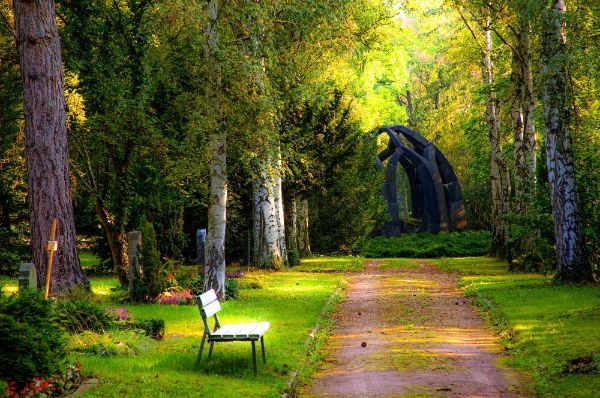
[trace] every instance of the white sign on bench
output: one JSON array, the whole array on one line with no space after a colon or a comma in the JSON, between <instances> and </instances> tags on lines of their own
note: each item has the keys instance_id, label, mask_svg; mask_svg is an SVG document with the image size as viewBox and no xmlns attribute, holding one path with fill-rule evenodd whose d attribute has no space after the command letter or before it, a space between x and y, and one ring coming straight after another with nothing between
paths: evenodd
<instances>
[{"instance_id":1,"label":"white sign on bench","mask_svg":"<svg viewBox=\"0 0 600 398\"><path fill-rule=\"evenodd\" d=\"M264 335L270 327L270 322L260 322L240 324L225 324L221 326L217 314L221 309L220 303L217 298L215 291L212 289L196 297L196 302L199 307L204 326L204 330L196 362L196 366L200 363L205 342L208 341L210 344L208 358L211 359L214 343L216 342L251 341L253 359L254 373L257 374L257 366L255 342L260 339L263 361L266 365L266 356L264 344ZM212 332L208 323L208 319L213 315L215 323Z\"/></svg>"}]
</instances>

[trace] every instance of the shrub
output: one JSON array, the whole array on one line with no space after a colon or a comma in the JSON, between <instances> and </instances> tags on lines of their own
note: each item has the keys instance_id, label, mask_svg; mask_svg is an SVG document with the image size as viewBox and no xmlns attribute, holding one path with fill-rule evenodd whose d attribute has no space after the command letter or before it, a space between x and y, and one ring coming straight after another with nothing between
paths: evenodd
<instances>
[{"instance_id":1,"label":"shrub","mask_svg":"<svg viewBox=\"0 0 600 398\"><path fill-rule=\"evenodd\" d=\"M65 341L63 332L56 322L50 301L42 299L36 292L25 291L15 295L0 298L0 362L0 379L16 382L21 387L33 380L34 376L44 377L51 376L59 372L65 357Z\"/></svg>"},{"instance_id":2,"label":"shrub","mask_svg":"<svg viewBox=\"0 0 600 398\"><path fill-rule=\"evenodd\" d=\"M189 289L184 289L180 291L169 291L162 293L159 297L158 301L160 304L183 305L194 304L194 296Z\"/></svg>"},{"instance_id":3,"label":"shrub","mask_svg":"<svg viewBox=\"0 0 600 398\"><path fill-rule=\"evenodd\" d=\"M239 282L237 278L225 278L225 290L226 300L230 299L234 300L239 298ZM203 276L193 281L190 285L190 289L193 294L196 295L202 294L204 291L204 278Z\"/></svg>"},{"instance_id":4,"label":"shrub","mask_svg":"<svg viewBox=\"0 0 600 398\"><path fill-rule=\"evenodd\" d=\"M300 259L299 252L296 250L289 250L288 253L288 261L290 266L295 266L299 264L300 263Z\"/></svg>"},{"instance_id":5,"label":"shrub","mask_svg":"<svg viewBox=\"0 0 600 398\"><path fill-rule=\"evenodd\" d=\"M68 298L57 301L54 310L58 324L65 328L69 333L73 334L82 332L88 330L96 332L103 332L110 328L113 322L114 318L110 313L106 311L104 307L92 301L88 298Z\"/></svg>"},{"instance_id":6,"label":"shrub","mask_svg":"<svg viewBox=\"0 0 600 398\"><path fill-rule=\"evenodd\" d=\"M142 281L145 288L145 299L150 301L155 299L159 294L163 292L165 285L165 279L163 273L160 252L158 251L156 235L153 224L143 220L140 230L142 235L141 256L141 260L143 272Z\"/></svg>"},{"instance_id":7,"label":"shrub","mask_svg":"<svg viewBox=\"0 0 600 398\"><path fill-rule=\"evenodd\" d=\"M77 361L74 365L69 365L63 374L47 378L35 377L30 383L23 385L13 381L9 383L6 389L6 394L11 397L54 397L65 396L81 383L82 379L81 372L81 364Z\"/></svg>"},{"instance_id":8,"label":"shrub","mask_svg":"<svg viewBox=\"0 0 600 398\"><path fill-rule=\"evenodd\" d=\"M403 257L414 258L430 258L476 256L485 255L489 253L491 238L490 232L484 231L472 231L474 232L433 234L406 234L399 237L380 237L367 240L363 246L362 251L363 256L370 258Z\"/></svg>"},{"instance_id":9,"label":"shrub","mask_svg":"<svg viewBox=\"0 0 600 398\"><path fill-rule=\"evenodd\" d=\"M13 276L17 276L19 267L21 260L19 255L15 253L6 251L0 251L0 275Z\"/></svg>"},{"instance_id":10,"label":"shrub","mask_svg":"<svg viewBox=\"0 0 600 398\"><path fill-rule=\"evenodd\" d=\"M116 322L114 326L118 330L142 330L145 334L147 336L151 337L156 340L160 340L164 338L165 330L165 325L164 320L156 319L145 319L141 320L131 320Z\"/></svg>"}]
</instances>

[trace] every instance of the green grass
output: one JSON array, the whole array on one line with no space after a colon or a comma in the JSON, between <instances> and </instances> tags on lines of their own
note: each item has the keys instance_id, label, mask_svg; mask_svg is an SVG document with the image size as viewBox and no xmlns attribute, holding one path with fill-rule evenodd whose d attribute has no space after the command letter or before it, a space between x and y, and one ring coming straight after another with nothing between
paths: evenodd
<instances>
[{"instance_id":1,"label":"green grass","mask_svg":"<svg viewBox=\"0 0 600 398\"><path fill-rule=\"evenodd\" d=\"M343 279L342 275L333 273L325 275L305 272L277 272L253 271L247 276L261 281L262 289L243 289L239 300L225 302L220 316L222 323L233 323L265 320L271 322L271 328L265 338L268 365L259 364L258 376L253 376L250 343L242 342L216 344L211 361L205 360L198 369L193 369L201 335L201 320L196 306L173 306L153 304L125 306L135 318L162 318L166 325L166 338L134 357L101 357L76 353L71 354L71 360L80 360L87 375L98 377L101 381L100 385L86 393L87 397L145 396L150 397L191 396L234 397L271 397L280 396L292 371L305 366L308 348L303 344L308 334L317 322L324 304ZM96 293L102 293L118 283L113 278L92 278L92 287Z\"/></svg>"},{"instance_id":2,"label":"green grass","mask_svg":"<svg viewBox=\"0 0 600 398\"><path fill-rule=\"evenodd\" d=\"M381 262L380 268L384 269L395 268L416 268L418 265L418 260L411 259L407 258L393 258L389 259L381 259L382 263Z\"/></svg>"},{"instance_id":3,"label":"green grass","mask_svg":"<svg viewBox=\"0 0 600 398\"><path fill-rule=\"evenodd\" d=\"M384 258L397 257L420 258L437 258L445 256L450 257L484 255L489 252L491 235L486 231L471 231L459 233L457 232L451 233L429 234L407 234L397 237L379 237L370 239L365 242L362 249L362 255L368 258Z\"/></svg>"},{"instance_id":4,"label":"green grass","mask_svg":"<svg viewBox=\"0 0 600 398\"><path fill-rule=\"evenodd\" d=\"M82 268L87 269L92 268L99 264L99 259L92 253L88 251L84 250L79 250L79 254L80 262Z\"/></svg>"},{"instance_id":5,"label":"green grass","mask_svg":"<svg viewBox=\"0 0 600 398\"><path fill-rule=\"evenodd\" d=\"M328 256L313 256L301 260L300 264L292 268L294 271L305 272L323 272L327 273L336 272L361 272L364 268L364 258L352 256L334 256L336 257Z\"/></svg>"},{"instance_id":6,"label":"green grass","mask_svg":"<svg viewBox=\"0 0 600 398\"><path fill-rule=\"evenodd\" d=\"M541 396L556 397L586 397L597 396L600 386L600 289L596 286L556 285L550 277L533 274L507 272L507 263L487 258L471 257L467 258L429 260L444 269L461 273L460 283L467 293L476 297L476 302L484 308L484 312L502 335L502 342L511 354L508 363L533 375L536 390ZM566 371L569 361L584 357L592 358L592 363L582 369L583 374Z\"/></svg>"}]
</instances>

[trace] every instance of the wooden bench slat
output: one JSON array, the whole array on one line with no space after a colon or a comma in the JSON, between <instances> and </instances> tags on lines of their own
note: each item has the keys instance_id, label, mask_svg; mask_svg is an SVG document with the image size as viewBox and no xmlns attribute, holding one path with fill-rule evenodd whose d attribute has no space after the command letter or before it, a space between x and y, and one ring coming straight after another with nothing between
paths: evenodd
<instances>
[{"instance_id":1,"label":"wooden bench slat","mask_svg":"<svg viewBox=\"0 0 600 398\"><path fill-rule=\"evenodd\" d=\"M270 323L268 322L260 322L256 328L248 334L248 337L260 337L266 333L270 327Z\"/></svg>"},{"instance_id":2,"label":"wooden bench slat","mask_svg":"<svg viewBox=\"0 0 600 398\"><path fill-rule=\"evenodd\" d=\"M207 318L214 315L215 314L221 310L221 308L220 304L218 300L216 300L203 307L201 311L203 316Z\"/></svg>"},{"instance_id":3,"label":"wooden bench slat","mask_svg":"<svg viewBox=\"0 0 600 398\"><path fill-rule=\"evenodd\" d=\"M198 296L199 299L201 303L202 307L204 307L213 302L217 300L217 297L215 292L212 288L210 290Z\"/></svg>"}]
</instances>

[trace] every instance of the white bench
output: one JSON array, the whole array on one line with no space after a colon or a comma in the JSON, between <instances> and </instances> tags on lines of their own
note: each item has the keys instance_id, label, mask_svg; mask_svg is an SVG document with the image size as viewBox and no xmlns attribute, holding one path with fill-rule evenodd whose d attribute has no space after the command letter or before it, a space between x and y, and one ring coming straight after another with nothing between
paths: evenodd
<instances>
[{"instance_id":1,"label":"white bench","mask_svg":"<svg viewBox=\"0 0 600 398\"><path fill-rule=\"evenodd\" d=\"M260 339L263 361L266 365L266 356L264 344L264 335L270 327L270 322L260 322L240 324L226 324L221 326L217 314L221 309L221 307L214 290L212 289L196 297L196 302L199 307L204 326L204 330L196 362L196 367L200 363L205 342L207 340L210 344L208 359L211 359L214 343L216 342L251 341L253 359L254 373L257 374L257 366L255 342ZM215 323L212 332L208 323L208 319L213 315Z\"/></svg>"}]
</instances>

